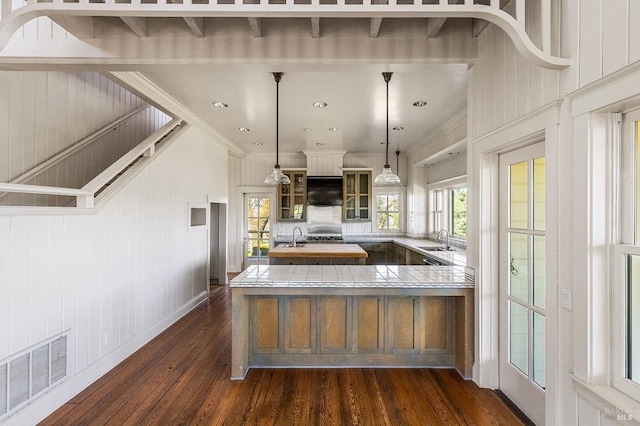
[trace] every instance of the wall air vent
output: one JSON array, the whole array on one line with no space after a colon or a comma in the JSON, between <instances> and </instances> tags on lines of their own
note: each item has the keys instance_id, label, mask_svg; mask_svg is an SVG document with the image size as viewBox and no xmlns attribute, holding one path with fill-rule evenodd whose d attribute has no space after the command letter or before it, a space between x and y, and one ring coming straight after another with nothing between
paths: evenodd
<instances>
[{"instance_id":1,"label":"wall air vent","mask_svg":"<svg viewBox=\"0 0 640 426\"><path fill-rule=\"evenodd\" d=\"M46 340L0 361L0 423L18 410L62 380L67 374L68 331Z\"/></svg>"}]
</instances>

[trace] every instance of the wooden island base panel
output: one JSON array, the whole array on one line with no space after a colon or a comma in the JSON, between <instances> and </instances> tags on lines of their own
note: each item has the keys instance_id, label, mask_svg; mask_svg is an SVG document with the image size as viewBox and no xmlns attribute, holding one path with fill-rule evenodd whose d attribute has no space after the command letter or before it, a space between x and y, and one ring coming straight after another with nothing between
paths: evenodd
<instances>
[{"instance_id":1,"label":"wooden island base panel","mask_svg":"<svg viewBox=\"0 0 640 426\"><path fill-rule=\"evenodd\" d=\"M269 263L275 265L335 265L366 264L367 252L357 244L313 244L305 243L292 248L287 244L280 244L269 251Z\"/></svg>"},{"instance_id":2,"label":"wooden island base panel","mask_svg":"<svg viewBox=\"0 0 640 426\"><path fill-rule=\"evenodd\" d=\"M232 379L243 379L250 367L454 367L465 378L471 378L473 358L473 305L474 281L469 269L461 266L407 266L313 265L261 265L250 267L231 281L232 295Z\"/></svg>"}]
</instances>

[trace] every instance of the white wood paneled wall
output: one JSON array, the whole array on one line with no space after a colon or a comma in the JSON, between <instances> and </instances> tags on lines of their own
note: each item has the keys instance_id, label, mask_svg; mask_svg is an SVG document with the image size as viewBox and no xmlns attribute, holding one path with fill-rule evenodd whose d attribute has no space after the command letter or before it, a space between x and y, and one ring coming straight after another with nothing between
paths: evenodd
<instances>
[{"instance_id":1,"label":"white wood paneled wall","mask_svg":"<svg viewBox=\"0 0 640 426\"><path fill-rule=\"evenodd\" d=\"M579 14L578 51L571 56L578 58L578 87L582 87L616 71L640 59L640 27L638 23L640 19L640 3L636 0L618 0L614 1L600 0L580 0L577 13Z\"/></svg>"},{"instance_id":2,"label":"white wood paneled wall","mask_svg":"<svg viewBox=\"0 0 640 426\"><path fill-rule=\"evenodd\" d=\"M130 112L146 104L141 99L119 86L100 74L91 72L79 72L75 73L59 72L2 71L0 75L0 182L8 182L101 128Z\"/></svg>"},{"instance_id":3,"label":"white wood paneled wall","mask_svg":"<svg viewBox=\"0 0 640 426\"><path fill-rule=\"evenodd\" d=\"M272 173L275 162L275 153L256 154L250 154L240 159L240 175L236 185L247 186L261 186L265 185L264 181L267 175ZM298 153L279 153L279 162L283 171L289 168L307 168L306 156L300 152Z\"/></svg>"},{"instance_id":4,"label":"white wood paneled wall","mask_svg":"<svg viewBox=\"0 0 640 426\"><path fill-rule=\"evenodd\" d=\"M469 70L468 111L468 123L469 141L473 140L516 120L557 99L560 93L560 71L544 69L530 63L518 54L513 44L503 31L490 24L479 37L479 53L477 63Z\"/></svg>"},{"instance_id":5,"label":"white wood paneled wall","mask_svg":"<svg viewBox=\"0 0 640 426\"><path fill-rule=\"evenodd\" d=\"M166 327L207 295L208 230L189 231L187 202L207 203L207 196L225 199L227 195L226 178L224 187L216 184L217 175L227 175L227 151L191 126L121 192L95 215L73 216L0 216L0 325L0 359L64 330L70 329L70 378L89 368L99 370L114 365ZM66 401L73 395L59 395L70 390L61 385L45 397ZM56 406L46 406L48 411Z\"/></svg>"}]
</instances>

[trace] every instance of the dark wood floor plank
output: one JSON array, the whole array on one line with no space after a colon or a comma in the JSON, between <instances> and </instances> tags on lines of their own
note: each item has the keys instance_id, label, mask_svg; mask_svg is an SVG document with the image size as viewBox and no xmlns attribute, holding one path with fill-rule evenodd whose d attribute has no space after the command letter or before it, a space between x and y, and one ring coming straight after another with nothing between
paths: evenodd
<instances>
[{"instance_id":1,"label":"dark wood floor plank","mask_svg":"<svg viewBox=\"0 0 640 426\"><path fill-rule=\"evenodd\" d=\"M250 369L244 381L230 381L231 337L231 321L230 292L228 286L214 286L208 303L202 304L43 421L43 425L87 424L148 425L347 425L479 424L518 425L525 424L494 391L479 388L472 382L462 380L455 370L350 368L346 369Z\"/></svg>"}]
</instances>

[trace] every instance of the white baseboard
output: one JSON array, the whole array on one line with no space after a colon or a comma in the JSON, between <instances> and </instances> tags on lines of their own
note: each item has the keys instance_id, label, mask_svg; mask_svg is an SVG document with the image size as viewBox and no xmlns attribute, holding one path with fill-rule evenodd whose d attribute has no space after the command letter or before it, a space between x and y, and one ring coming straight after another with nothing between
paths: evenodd
<instances>
[{"instance_id":1,"label":"white baseboard","mask_svg":"<svg viewBox=\"0 0 640 426\"><path fill-rule=\"evenodd\" d=\"M7 418L0 424L5 425L25 425L36 424L40 422L117 365L165 330L208 298L208 291L203 291L176 311L141 334L136 336L124 345L117 348L83 370L74 375L67 378L49 391L36 398L22 409Z\"/></svg>"}]
</instances>

